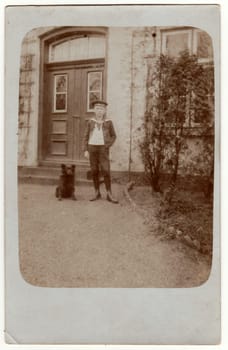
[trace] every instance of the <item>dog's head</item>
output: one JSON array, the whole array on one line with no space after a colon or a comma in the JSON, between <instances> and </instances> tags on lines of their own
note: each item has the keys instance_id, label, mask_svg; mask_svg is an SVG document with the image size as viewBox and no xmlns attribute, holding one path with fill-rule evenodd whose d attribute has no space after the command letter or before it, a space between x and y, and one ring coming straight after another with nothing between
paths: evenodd
<instances>
[{"instance_id":1,"label":"dog's head","mask_svg":"<svg viewBox=\"0 0 228 350\"><path fill-rule=\"evenodd\" d=\"M62 174L65 175L74 175L75 173L75 165L69 165L61 164Z\"/></svg>"}]
</instances>

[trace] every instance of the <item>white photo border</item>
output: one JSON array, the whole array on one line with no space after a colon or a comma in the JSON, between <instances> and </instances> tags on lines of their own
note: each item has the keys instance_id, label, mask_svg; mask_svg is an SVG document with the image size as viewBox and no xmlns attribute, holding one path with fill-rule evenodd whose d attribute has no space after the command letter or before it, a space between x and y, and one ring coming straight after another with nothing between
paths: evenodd
<instances>
[{"instance_id":1,"label":"white photo border","mask_svg":"<svg viewBox=\"0 0 228 350\"><path fill-rule=\"evenodd\" d=\"M151 6L120 6L102 6L102 8L71 6L62 6L12 7L7 9L5 55L6 59L5 88L5 160L5 189L6 193L5 212L6 238L5 242L6 288L6 339L9 343L66 344L207 344L218 344L220 340L220 193L220 56L220 13L218 5L197 5L197 12L194 6ZM211 35L214 46L215 80L215 133L216 137L215 148L215 190L213 253L213 263L209 280L200 287L175 289L175 288L110 289L102 288L41 288L30 285L24 281L19 270L18 247L17 168L17 142L18 84L11 84L12 80L19 81L19 65L21 42L25 34L35 27L54 25L58 26L71 25L88 25L88 20L91 25L116 26L137 26L188 25L201 28ZM58 310L58 318L52 316ZM122 10L122 16L118 15Z\"/></svg>"}]
</instances>

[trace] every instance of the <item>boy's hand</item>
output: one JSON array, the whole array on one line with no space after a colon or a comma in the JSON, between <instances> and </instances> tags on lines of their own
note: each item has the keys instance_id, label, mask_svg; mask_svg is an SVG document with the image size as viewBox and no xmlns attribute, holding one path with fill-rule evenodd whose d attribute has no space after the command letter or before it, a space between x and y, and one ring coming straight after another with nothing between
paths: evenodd
<instances>
[{"instance_id":1,"label":"boy's hand","mask_svg":"<svg viewBox=\"0 0 228 350\"><path fill-rule=\"evenodd\" d=\"M84 157L87 159L89 159L89 152L87 151L84 152Z\"/></svg>"}]
</instances>

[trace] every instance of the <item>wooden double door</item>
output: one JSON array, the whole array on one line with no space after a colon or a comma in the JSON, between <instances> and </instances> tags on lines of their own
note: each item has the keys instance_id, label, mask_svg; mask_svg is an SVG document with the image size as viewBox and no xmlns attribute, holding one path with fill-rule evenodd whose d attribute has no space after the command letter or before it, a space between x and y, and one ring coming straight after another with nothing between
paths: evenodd
<instances>
[{"instance_id":1,"label":"wooden double door","mask_svg":"<svg viewBox=\"0 0 228 350\"><path fill-rule=\"evenodd\" d=\"M85 126L88 119L93 116L93 111L92 104L94 100L104 98L104 60L98 62L82 63L59 65L47 65L45 75L44 94L43 137L43 159L47 161L75 162L84 160L83 149L82 145Z\"/></svg>"}]
</instances>

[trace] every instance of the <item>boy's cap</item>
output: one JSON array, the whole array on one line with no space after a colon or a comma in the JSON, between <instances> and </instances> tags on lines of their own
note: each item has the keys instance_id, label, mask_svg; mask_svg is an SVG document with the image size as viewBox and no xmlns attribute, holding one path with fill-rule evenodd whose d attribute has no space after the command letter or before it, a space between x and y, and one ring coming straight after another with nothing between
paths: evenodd
<instances>
[{"instance_id":1,"label":"boy's cap","mask_svg":"<svg viewBox=\"0 0 228 350\"><path fill-rule=\"evenodd\" d=\"M102 100L95 100L92 104L94 108L95 106L95 105L99 104L107 106L108 104L106 101Z\"/></svg>"}]
</instances>

